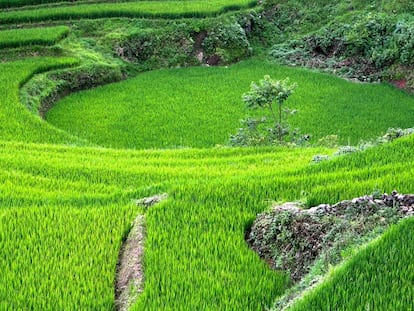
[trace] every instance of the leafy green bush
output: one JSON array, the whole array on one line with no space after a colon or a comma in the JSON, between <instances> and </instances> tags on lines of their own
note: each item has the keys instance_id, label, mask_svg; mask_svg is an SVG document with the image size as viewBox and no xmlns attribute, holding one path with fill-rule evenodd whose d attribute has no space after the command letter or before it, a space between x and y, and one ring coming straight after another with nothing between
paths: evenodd
<instances>
[{"instance_id":1,"label":"leafy green bush","mask_svg":"<svg viewBox=\"0 0 414 311\"><path fill-rule=\"evenodd\" d=\"M410 18L406 19L399 20L396 24L393 33L388 51L389 57L392 59L398 60L401 64L408 65L413 64L414 60L414 20L411 16Z\"/></svg>"},{"instance_id":2,"label":"leafy green bush","mask_svg":"<svg viewBox=\"0 0 414 311\"><path fill-rule=\"evenodd\" d=\"M239 129L238 133L230 137L230 144L234 146L246 146L269 145L282 144L290 134L292 136L290 140L292 142L297 141L298 130L291 131L284 115L294 114L297 110L282 109L287 99L293 92L297 85L296 83L290 83L289 79L279 80L272 80L269 75L265 75L263 79L259 81L259 85L252 81L250 91L243 94L242 98L248 109L255 109L260 108L269 112L269 116L256 119L251 117L241 121L244 127ZM299 138L303 142L309 139L306 135Z\"/></svg>"},{"instance_id":3,"label":"leafy green bush","mask_svg":"<svg viewBox=\"0 0 414 311\"><path fill-rule=\"evenodd\" d=\"M296 64L326 69L345 76L362 80L375 81L379 78L384 78L393 74L386 72L391 65L398 64L408 66L414 62L414 20L407 15L396 16L384 13L354 13L347 21L340 18L333 20L330 24L311 34L304 37L273 46L270 52L271 56L278 61L288 64Z\"/></svg>"},{"instance_id":4,"label":"leafy green bush","mask_svg":"<svg viewBox=\"0 0 414 311\"><path fill-rule=\"evenodd\" d=\"M235 20L226 20L212 27L211 29L207 30L208 33L202 44L205 54L205 58L207 59L207 63L217 64L225 64L237 61L248 55L250 46L246 33L239 23Z\"/></svg>"},{"instance_id":5,"label":"leafy green bush","mask_svg":"<svg viewBox=\"0 0 414 311\"><path fill-rule=\"evenodd\" d=\"M240 60L248 55L250 46L245 31L235 19L226 20L220 20L214 19L202 22L173 23L168 26L161 29L145 29L120 39L115 45L116 54L126 60L134 63L145 69L195 65L200 63L206 63L212 65L226 64Z\"/></svg>"},{"instance_id":6,"label":"leafy green bush","mask_svg":"<svg viewBox=\"0 0 414 311\"><path fill-rule=\"evenodd\" d=\"M134 63L145 69L163 68L168 67L194 65L198 62L192 53L194 42L191 33L191 27L184 24L175 24L163 29L145 29L121 39L115 46L116 54L126 60Z\"/></svg>"}]
</instances>

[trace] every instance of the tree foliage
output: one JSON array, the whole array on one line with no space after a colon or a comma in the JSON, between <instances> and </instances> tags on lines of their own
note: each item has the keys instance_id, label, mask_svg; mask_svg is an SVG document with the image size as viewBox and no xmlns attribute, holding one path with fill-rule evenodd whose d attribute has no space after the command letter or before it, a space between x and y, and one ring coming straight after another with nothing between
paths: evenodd
<instances>
[{"instance_id":1,"label":"tree foliage","mask_svg":"<svg viewBox=\"0 0 414 311\"><path fill-rule=\"evenodd\" d=\"M281 142L283 137L283 130L282 125L283 113L282 108L285 102L291 94L293 94L294 90L297 86L296 82L291 84L288 78L281 80L273 80L269 75L265 75L264 79L260 80L258 84L252 81L250 92L244 93L242 97L248 108L253 109L259 108L268 109L274 122L274 128L278 135L279 142ZM277 105L277 114L276 116L274 105Z\"/></svg>"}]
</instances>

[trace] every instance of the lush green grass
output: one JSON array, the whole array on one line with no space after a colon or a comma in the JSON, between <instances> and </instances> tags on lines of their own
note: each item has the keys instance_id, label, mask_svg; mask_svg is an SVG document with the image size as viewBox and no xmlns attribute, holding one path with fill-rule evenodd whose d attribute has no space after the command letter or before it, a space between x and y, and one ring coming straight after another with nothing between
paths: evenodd
<instances>
[{"instance_id":1,"label":"lush green grass","mask_svg":"<svg viewBox=\"0 0 414 311\"><path fill-rule=\"evenodd\" d=\"M277 148L222 148L151 151L128 151L13 143L2 143L0 150L1 258L14 258L3 262L2 284L9 284L0 288L1 308L15 308L52 309L59 305L62 309L82 308L112 309L115 265L120 242L136 214L140 212L134 205L133 199L167 191L171 198L146 212L147 236L145 250L145 288L133 309L157 310L161 309L180 310L196 309L235 310L259 310L272 304L274 298L282 293L289 282L283 274L272 272L244 243L245 229L258 212L266 208L270 201L287 201L304 198L310 203L330 202L356 196L377 189L389 191L395 188L402 192L413 192L413 157L414 138L407 138L390 144L329 162L308 166L312 156L318 153L330 153L330 150ZM2 131L2 140L42 141L63 141L69 137L48 126L24 109L17 100L17 86L33 73L49 66L63 66L74 61L43 58L6 64L2 64L4 77L1 82L7 105L2 106L5 122L1 123L9 132ZM252 78L261 63L255 62L240 65L247 77L246 82ZM299 72L305 84L305 77L311 81L315 74L307 71L288 71ZM354 85L328 76L316 75L320 79ZM194 82L199 75L207 76L203 70L192 68ZM236 68L205 68L219 73ZM175 70L180 80L188 70ZM287 69L274 67L285 74ZM211 79L226 84L224 79ZM20 295L9 295L18 290ZM21 131L11 131L19 126Z\"/></svg>"},{"instance_id":2,"label":"lush green grass","mask_svg":"<svg viewBox=\"0 0 414 311\"><path fill-rule=\"evenodd\" d=\"M66 3L66 4L70 3L69 1L65 0L0 0L0 8L14 8L24 6L31 6L49 4L59 4ZM86 2L100 2L100 0L79 0L75 1L79 4L79 3Z\"/></svg>"},{"instance_id":3,"label":"lush green grass","mask_svg":"<svg viewBox=\"0 0 414 311\"><path fill-rule=\"evenodd\" d=\"M320 285L295 304L290 310L394 310L412 310L414 298L413 284L414 280L414 254L413 250L414 240L412 232L414 228L414 219L410 218L393 227L380 238L351 258L347 263L332 271L327 279Z\"/></svg>"},{"instance_id":4,"label":"lush green grass","mask_svg":"<svg viewBox=\"0 0 414 311\"><path fill-rule=\"evenodd\" d=\"M45 57L43 58L34 58L8 63L0 63L0 134L0 140L24 141L31 142L70 143L80 143L79 139L72 137L66 133L51 126L30 112L19 102L18 93L19 87L35 73L55 68L59 68L76 65L78 60L71 58L57 58Z\"/></svg>"},{"instance_id":5,"label":"lush green grass","mask_svg":"<svg viewBox=\"0 0 414 311\"><path fill-rule=\"evenodd\" d=\"M52 4L59 4L66 5L70 3L69 1L65 0L0 0L0 8L5 8L18 7L26 5L31 5ZM220 0L222 4L227 6L238 5L243 2L236 0L237 1L231 0ZM81 4L84 2L90 3L93 2L106 2L101 0L77 0L77 5ZM146 1L136 0L124 1L123 2L145 2L158 1L156 0L148 0ZM184 0L163 0L163 2L173 1L177 2L186 1ZM189 2L198 2L193 0L192 0ZM105 1L108 2L110 1Z\"/></svg>"},{"instance_id":6,"label":"lush green grass","mask_svg":"<svg viewBox=\"0 0 414 311\"><path fill-rule=\"evenodd\" d=\"M269 270L247 246L244 241L244 230L257 213L263 210L272 201L285 201L299 199L304 195L316 202L321 202L353 197L377 188L389 191L395 187L404 192L413 192L413 161L410 150L414 150L414 138L408 138L382 147L317 165L307 166L314 153L325 153L329 150L274 148L235 148L150 151L129 151L8 143L1 144L0 155L1 189L0 193L2 222L1 251L2 258L16 258L3 264L9 273L2 275L2 284L10 284L0 292L4 307L15 306L51 309L57 305L70 309L74 306L84 308L94 307L111 309L115 258L120 241L130 222L139 211L134 207L133 199L167 191L171 198L146 212L148 234L145 245L145 289L133 309L159 310L163 308L170 310L206 309L225 310L259 310L270 304L275 297L283 292L288 282L283 275ZM51 295L33 295L34 287L57 290ZM392 296L395 304L400 300L398 286L394 286ZM59 295L62 285L70 295ZM19 288L19 295L6 295ZM409 287L406 297L413 294ZM50 246L65 244L63 248ZM70 260L66 259L70 250ZM15 231L16 235L6 234Z\"/></svg>"},{"instance_id":7,"label":"lush green grass","mask_svg":"<svg viewBox=\"0 0 414 311\"><path fill-rule=\"evenodd\" d=\"M389 191L396 187L402 192L413 192L413 160L411 154L414 146L414 138L407 138L400 141L330 162L307 166L314 154L332 152L328 150L267 148L143 151L120 151L100 149L60 147L28 144L2 143L0 150L1 256L15 260L3 262L5 272L2 276L2 284L10 284L0 292L3 309L11 307L53 309L56 305L68 310L75 307L109 309L113 307L113 282L116 259L121 239L138 211L134 206L133 199L167 191L171 199L147 212L147 235L145 253L145 289L133 308L152 310L166 309L181 310L202 308L207 309L251 310L262 309L284 290L288 283L284 276L270 271L244 243L244 230L257 213L263 210L272 200L281 201L300 199L305 195L309 203L332 202L369 192L376 188ZM20 113L10 113L3 125L9 127L20 124L29 130L15 135L4 135L4 139L30 141L64 139L64 135L55 131L45 132L43 126L34 126L36 118L21 107L16 99L4 107L21 108ZM54 59L39 59L2 65L10 75L13 71L20 79L25 79L35 71L59 62ZM10 89L17 94L18 78ZM8 295L18 289L20 295ZM233 70L224 68L207 68L215 70ZM19 232L13 236L7 232Z\"/></svg>"},{"instance_id":8,"label":"lush green grass","mask_svg":"<svg viewBox=\"0 0 414 311\"><path fill-rule=\"evenodd\" d=\"M304 70L274 66L262 61L252 60L227 68L196 68L156 71L140 75L135 79L70 96L49 113L49 120L68 132L59 130L27 111L18 99L18 88L36 72L78 64L76 59L35 58L0 64L0 258L0 309L67 310L113 310L115 266L121 241L137 214L146 212L145 273L144 291L139 297L132 310L264 310L290 284L284 274L271 271L244 243L245 230L256 215L275 201L306 200L308 204L330 203L378 190L414 193L413 137L317 165L309 164L314 155L334 152L326 149L263 148L205 148L226 142L230 133L235 133L240 119L248 113L241 101L241 94L265 74L281 79L287 76L300 85L288 105L299 110L299 114L290 119L293 125L317 138L330 134L338 134L343 144L377 136L391 126L412 127L413 98L386 85L363 85ZM411 272L413 239L409 235L413 222L407 221L333 273L325 284L298 304L297 309L366 309L409 308L414 295ZM0 13L1 22L22 21L87 17L152 15L166 17L218 14L229 2L185 1L143 2L127 4L92 4ZM53 144L86 144L67 131L99 145L121 148L146 148L194 146L206 149L152 150L132 151L85 147L58 146ZM147 211L138 210L133 199L163 192L169 193L169 199ZM248 0L231 4L247 6ZM353 1L357 7L363 2Z\"/></svg>"},{"instance_id":9,"label":"lush green grass","mask_svg":"<svg viewBox=\"0 0 414 311\"><path fill-rule=\"evenodd\" d=\"M55 206L24 206L4 209L0 209L0 253L3 259L0 264L2 271L0 278L0 309L4 310L15 309L28 310L63 310L75 308L109 310L113 309L113 296L114 272L122 236L134 214L133 209L124 206L88 207L79 208Z\"/></svg>"},{"instance_id":10,"label":"lush green grass","mask_svg":"<svg viewBox=\"0 0 414 311\"><path fill-rule=\"evenodd\" d=\"M410 127L414 124L411 116L414 112L414 99L403 92L386 85L360 84L347 81L331 76L300 69L276 66L264 61L250 60L228 67L211 67L164 70L146 73L130 80L71 95L60 102L47 114L47 120L58 127L78 136L104 146L123 148L150 148L186 146L207 147L227 143L230 134L235 134L240 124L239 120L252 112L247 110L241 100L241 94L249 90L251 81L257 81L267 74L278 80L288 77L299 85L294 94L288 99L287 105L300 111L289 119L291 126L300 128L301 132L311 134L313 143L323 136L333 134L338 135L340 143L345 144L350 143L355 144L361 139L373 138L380 135L390 127Z\"/></svg>"},{"instance_id":11,"label":"lush green grass","mask_svg":"<svg viewBox=\"0 0 414 311\"><path fill-rule=\"evenodd\" d=\"M257 1L245 0L233 0L225 1L221 0L207 1L198 0L194 1L180 1L144 1L130 2L108 3L96 3L62 6L57 6L34 9L25 9L0 12L0 22L5 24L25 22L34 22L54 20L63 20L89 18L129 17L140 18L172 18L195 17L204 17L217 15L224 12L250 7L255 5Z\"/></svg>"},{"instance_id":12,"label":"lush green grass","mask_svg":"<svg viewBox=\"0 0 414 311\"><path fill-rule=\"evenodd\" d=\"M1 191L1 256L13 260L2 262L7 273L2 274L2 283L9 286L0 288L1 306L40 309L51 309L59 306L64 309L82 308L112 309L113 299L110 295L113 290L114 269L121 238L137 212L132 199L164 191L170 194L171 199L147 212L147 236L145 252L145 290L137 305L150 310L199 308L245 310L259 309L270 304L274 296L282 293L287 281L285 276L271 271L244 243L244 227L264 205L262 200L272 197L264 192L253 194L253 186L257 191L258 182L248 182L262 171L262 177L269 181L283 171L282 167L293 169L307 164L315 150L263 149L236 149L126 152L106 150L6 143L1 145L0 153ZM19 295L6 295L11 291L19 290ZM240 193L241 185L250 191Z\"/></svg>"},{"instance_id":13,"label":"lush green grass","mask_svg":"<svg viewBox=\"0 0 414 311\"><path fill-rule=\"evenodd\" d=\"M6 30L0 31L0 48L5 48L20 47L30 45L53 45L59 41L69 33L69 27L65 26L57 26L55 27L42 27L36 28L22 29Z\"/></svg>"}]
</instances>

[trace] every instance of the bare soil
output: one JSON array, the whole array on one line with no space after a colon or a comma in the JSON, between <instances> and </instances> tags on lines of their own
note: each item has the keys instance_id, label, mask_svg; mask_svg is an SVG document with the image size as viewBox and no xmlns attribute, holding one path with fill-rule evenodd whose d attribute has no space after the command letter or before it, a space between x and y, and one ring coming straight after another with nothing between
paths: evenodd
<instances>
[{"instance_id":1,"label":"bare soil","mask_svg":"<svg viewBox=\"0 0 414 311\"><path fill-rule=\"evenodd\" d=\"M144 245L145 229L144 225L145 223L145 219L144 215L139 215L134 222L131 230L127 239L123 244L120 251L117 267L115 286L115 306L116 310L125 311L134 303L137 297L143 290L143 284L144 278L142 261L143 259Z\"/></svg>"}]
</instances>

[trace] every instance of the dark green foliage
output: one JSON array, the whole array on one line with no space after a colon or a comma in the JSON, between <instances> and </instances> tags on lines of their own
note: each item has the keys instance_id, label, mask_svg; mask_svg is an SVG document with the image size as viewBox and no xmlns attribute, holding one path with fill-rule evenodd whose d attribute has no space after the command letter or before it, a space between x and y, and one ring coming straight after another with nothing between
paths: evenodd
<instances>
[{"instance_id":1,"label":"dark green foliage","mask_svg":"<svg viewBox=\"0 0 414 311\"><path fill-rule=\"evenodd\" d=\"M393 0L391 1L381 1L381 5L383 6L383 9L390 13L406 13L410 14L414 12L414 3L410 0Z\"/></svg>"},{"instance_id":2,"label":"dark green foliage","mask_svg":"<svg viewBox=\"0 0 414 311\"><path fill-rule=\"evenodd\" d=\"M212 65L226 64L234 62L246 57L249 53L249 44L245 32L235 19L212 19L204 22L191 22L171 23L164 27L158 29L154 28L148 29L144 29L121 38L114 43L116 53L123 59L133 63L145 70L157 68L165 68L178 66L183 67L202 63Z\"/></svg>"},{"instance_id":3,"label":"dark green foliage","mask_svg":"<svg viewBox=\"0 0 414 311\"><path fill-rule=\"evenodd\" d=\"M413 63L414 59L413 46L414 48L414 21L413 17L408 15L409 16L402 16L393 27L392 34L386 33L389 37L389 43L387 47L386 53L388 54L383 57L388 57L391 61L405 65L409 65Z\"/></svg>"},{"instance_id":4,"label":"dark green foliage","mask_svg":"<svg viewBox=\"0 0 414 311\"><path fill-rule=\"evenodd\" d=\"M207 63L215 65L216 64L225 64L237 61L247 56L249 52L249 42L246 36L246 32L236 20L225 20L215 25L211 29L207 29L207 35L202 44L203 50L205 53L204 57Z\"/></svg>"},{"instance_id":5,"label":"dark green foliage","mask_svg":"<svg viewBox=\"0 0 414 311\"><path fill-rule=\"evenodd\" d=\"M196 65L198 62L194 54L194 41L191 35L191 28L185 24L174 24L170 26L160 29L145 29L139 32L120 39L119 43L115 43L115 51L121 58L134 63L144 70L180 66Z\"/></svg>"},{"instance_id":6,"label":"dark green foliage","mask_svg":"<svg viewBox=\"0 0 414 311\"><path fill-rule=\"evenodd\" d=\"M315 32L300 39L291 40L287 43L275 45L270 52L271 56L283 63L326 69L344 76L365 81L374 81L387 77L391 78L396 76L397 72L389 71L389 67L397 69L399 65L407 66L413 63L414 59L413 49L414 45L414 20L408 15L395 16L384 13L374 13L358 12L347 18L337 18L328 25Z\"/></svg>"}]
</instances>

